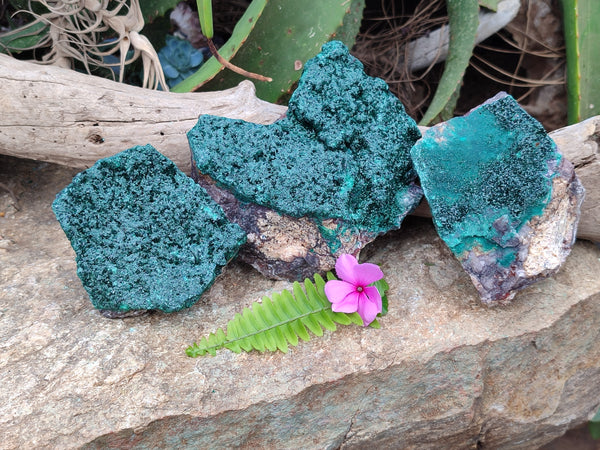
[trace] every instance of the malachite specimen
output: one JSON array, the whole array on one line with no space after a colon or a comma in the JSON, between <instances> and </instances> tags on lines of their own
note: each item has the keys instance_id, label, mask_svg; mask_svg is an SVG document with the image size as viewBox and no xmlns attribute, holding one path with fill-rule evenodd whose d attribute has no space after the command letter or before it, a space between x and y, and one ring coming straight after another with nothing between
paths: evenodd
<instances>
[{"instance_id":1,"label":"malachite specimen","mask_svg":"<svg viewBox=\"0 0 600 450\"><path fill-rule=\"evenodd\" d=\"M409 153L420 134L415 122L406 114L402 105L391 93L383 80L366 76L361 63L351 55L342 43L334 41L324 45L321 53L307 63L296 90L290 100L287 116L270 125L261 125L214 116L201 116L197 125L187 134L198 171L209 176L244 202L251 202L293 217L309 217L318 222L328 219L336 219L343 223L332 240L333 244L349 227L376 233L399 227L403 219L419 202L423 192L413 183L415 175Z\"/></svg>"},{"instance_id":2,"label":"malachite specimen","mask_svg":"<svg viewBox=\"0 0 600 450\"><path fill-rule=\"evenodd\" d=\"M213 282L225 264L235 256L247 237L241 228L227 220L222 210L203 189L151 146L134 147L111 157L100 160L92 167L76 175L71 184L58 194L52 207L77 256L77 272L95 308L112 311L157 310L172 312L191 306Z\"/></svg>"},{"instance_id":3,"label":"malachite specimen","mask_svg":"<svg viewBox=\"0 0 600 450\"><path fill-rule=\"evenodd\" d=\"M469 273L485 303L510 300L517 290L555 272L569 252L575 237L580 205L583 198L583 188L575 176L572 165L558 154L556 146L540 124L523 110L511 96L501 93L462 117L455 118L431 128L413 148L411 154L439 234Z\"/></svg>"}]
</instances>

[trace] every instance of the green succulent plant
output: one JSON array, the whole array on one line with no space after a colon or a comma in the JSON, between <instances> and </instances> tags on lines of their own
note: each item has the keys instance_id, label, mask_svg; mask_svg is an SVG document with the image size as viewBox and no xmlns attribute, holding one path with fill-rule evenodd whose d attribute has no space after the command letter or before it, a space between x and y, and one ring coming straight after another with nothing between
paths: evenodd
<instances>
[{"instance_id":1,"label":"green succulent plant","mask_svg":"<svg viewBox=\"0 0 600 450\"><path fill-rule=\"evenodd\" d=\"M165 77L167 83L169 87L174 86L194 73L204 61L204 56L202 51L194 48L189 41L180 39L170 35L166 35L166 46L161 49L158 53L159 58Z\"/></svg>"}]
</instances>

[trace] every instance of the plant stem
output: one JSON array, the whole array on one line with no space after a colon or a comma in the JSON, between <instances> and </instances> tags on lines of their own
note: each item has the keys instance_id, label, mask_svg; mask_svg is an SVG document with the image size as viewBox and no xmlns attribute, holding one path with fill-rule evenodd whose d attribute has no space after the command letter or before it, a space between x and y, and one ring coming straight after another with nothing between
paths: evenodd
<instances>
[{"instance_id":1,"label":"plant stem","mask_svg":"<svg viewBox=\"0 0 600 450\"><path fill-rule=\"evenodd\" d=\"M213 39L208 39L208 45L211 52L215 57L221 64L234 72L239 74L248 78L256 79L260 81L264 81L271 82L272 78L268 77L258 74L247 71L231 63L222 57L219 53L212 40Z\"/></svg>"}]
</instances>

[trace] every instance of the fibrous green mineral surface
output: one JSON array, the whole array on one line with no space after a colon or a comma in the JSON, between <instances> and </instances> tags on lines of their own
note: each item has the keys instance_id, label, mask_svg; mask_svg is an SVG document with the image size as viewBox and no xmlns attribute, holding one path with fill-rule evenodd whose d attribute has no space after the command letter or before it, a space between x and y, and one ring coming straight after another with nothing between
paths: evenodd
<instances>
[{"instance_id":1,"label":"fibrous green mineral surface","mask_svg":"<svg viewBox=\"0 0 600 450\"><path fill-rule=\"evenodd\" d=\"M534 217L540 215L550 200L552 191L552 179L556 175L561 156L541 125L524 111L511 96L500 94L462 117L457 117L428 130L411 151L412 157L439 234L458 258L475 247L479 253L494 252L495 263L508 268L515 260L520 249L517 236L522 227Z\"/></svg>"},{"instance_id":2,"label":"fibrous green mineral surface","mask_svg":"<svg viewBox=\"0 0 600 450\"><path fill-rule=\"evenodd\" d=\"M212 283L223 267L237 252L246 239L245 233L236 225L229 222L221 209L203 189L151 146L134 147L111 157L99 161L92 167L75 176L71 184L58 194L52 207L77 256L77 272L95 308L115 311L146 310L155 309L170 312L191 306Z\"/></svg>"},{"instance_id":3,"label":"fibrous green mineral surface","mask_svg":"<svg viewBox=\"0 0 600 450\"><path fill-rule=\"evenodd\" d=\"M413 183L415 175L409 153L420 134L415 122L406 114L402 105L391 93L383 80L366 76L361 63L351 55L342 43L333 41L324 45L321 53L307 63L298 86L290 100L287 116L270 125L261 125L214 116L201 116L197 124L187 135L198 170L212 178L242 201L255 203L294 217L310 217L318 220L339 218L346 224L377 233L399 227L402 220L419 202L422 192Z\"/></svg>"}]
</instances>

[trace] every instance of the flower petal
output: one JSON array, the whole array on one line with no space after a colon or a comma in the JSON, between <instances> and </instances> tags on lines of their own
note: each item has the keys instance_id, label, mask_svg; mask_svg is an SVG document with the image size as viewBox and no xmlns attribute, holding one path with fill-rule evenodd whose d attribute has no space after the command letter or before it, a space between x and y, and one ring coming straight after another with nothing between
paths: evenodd
<instances>
[{"instance_id":1,"label":"flower petal","mask_svg":"<svg viewBox=\"0 0 600 450\"><path fill-rule=\"evenodd\" d=\"M363 294L368 297L369 301L370 301L375 304L377 308L379 314L382 310L382 299L380 294L376 287L372 286L368 286L364 288Z\"/></svg>"},{"instance_id":2,"label":"flower petal","mask_svg":"<svg viewBox=\"0 0 600 450\"><path fill-rule=\"evenodd\" d=\"M359 306L359 298L363 295L356 292L351 292L353 293L348 294L344 299L336 303L332 304L332 311L336 312L353 313L357 311Z\"/></svg>"},{"instance_id":3,"label":"flower petal","mask_svg":"<svg viewBox=\"0 0 600 450\"><path fill-rule=\"evenodd\" d=\"M369 263L365 263L359 264L353 267L353 283L362 286L366 286L385 277L379 266Z\"/></svg>"},{"instance_id":4,"label":"flower petal","mask_svg":"<svg viewBox=\"0 0 600 450\"><path fill-rule=\"evenodd\" d=\"M335 265L336 273L339 278L352 284L356 284L355 275L355 267L359 265L355 257L349 254L343 254L338 257Z\"/></svg>"},{"instance_id":5,"label":"flower petal","mask_svg":"<svg viewBox=\"0 0 600 450\"><path fill-rule=\"evenodd\" d=\"M342 301L346 297L350 294L356 292L356 287L352 284L344 281L338 280L329 280L325 285L324 290L327 297L330 302L334 304Z\"/></svg>"},{"instance_id":6,"label":"flower petal","mask_svg":"<svg viewBox=\"0 0 600 450\"><path fill-rule=\"evenodd\" d=\"M359 299L357 312L363 320L363 325L368 326L376 317L379 311L377 305L373 302L365 295L361 294Z\"/></svg>"}]
</instances>

